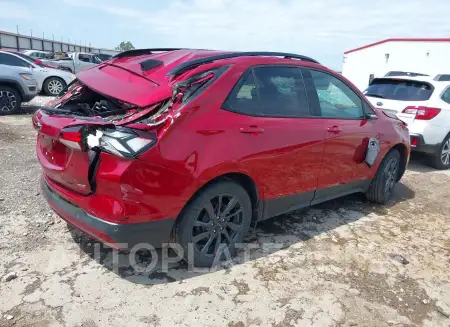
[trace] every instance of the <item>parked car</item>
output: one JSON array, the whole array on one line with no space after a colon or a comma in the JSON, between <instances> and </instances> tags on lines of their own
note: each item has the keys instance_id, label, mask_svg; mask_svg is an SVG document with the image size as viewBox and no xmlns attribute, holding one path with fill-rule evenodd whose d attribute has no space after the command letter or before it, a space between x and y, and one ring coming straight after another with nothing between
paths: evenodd
<instances>
[{"instance_id":1,"label":"parked car","mask_svg":"<svg viewBox=\"0 0 450 327\"><path fill-rule=\"evenodd\" d=\"M76 78L75 75L69 72L54 68L44 67L46 66L37 65L33 59L29 57L19 54L4 51L0 51L0 53L14 57L22 61L32 69L34 76L37 81L38 85L38 91L42 91L51 96L56 96L70 83Z\"/></svg>"},{"instance_id":2,"label":"parked car","mask_svg":"<svg viewBox=\"0 0 450 327\"><path fill-rule=\"evenodd\" d=\"M440 76L435 78L425 76L407 77L409 76L395 77L386 77L373 79L368 88L364 93L368 99L374 106L396 115L402 120L407 123L411 136L411 145L413 151L421 152L427 154L429 164L433 167L439 169L448 169L450 166L450 81L439 81L441 75L437 75Z\"/></svg>"},{"instance_id":3,"label":"parked car","mask_svg":"<svg viewBox=\"0 0 450 327\"><path fill-rule=\"evenodd\" d=\"M98 53L100 54L93 54L97 57L102 61L105 61L110 59L114 56L108 54L104 54Z\"/></svg>"},{"instance_id":4,"label":"parked car","mask_svg":"<svg viewBox=\"0 0 450 327\"><path fill-rule=\"evenodd\" d=\"M450 82L450 74L439 74L435 76L434 80L437 81L445 81Z\"/></svg>"},{"instance_id":5,"label":"parked car","mask_svg":"<svg viewBox=\"0 0 450 327\"><path fill-rule=\"evenodd\" d=\"M44 60L53 58L54 54L52 52L35 50L24 50L21 52L28 56L33 58L36 59Z\"/></svg>"},{"instance_id":6,"label":"parked car","mask_svg":"<svg viewBox=\"0 0 450 327\"><path fill-rule=\"evenodd\" d=\"M43 62L47 64L54 65L58 67L64 68L71 72L75 74L79 72L94 66L102 62L96 55L92 54L75 52L68 54L68 58L63 58L59 60L44 60Z\"/></svg>"},{"instance_id":7,"label":"parked car","mask_svg":"<svg viewBox=\"0 0 450 327\"><path fill-rule=\"evenodd\" d=\"M412 77L421 76L430 76L427 74L420 73L414 72L396 71L390 71L384 76L391 76L389 77L398 76L408 76Z\"/></svg>"},{"instance_id":8,"label":"parked car","mask_svg":"<svg viewBox=\"0 0 450 327\"><path fill-rule=\"evenodd\" d=\"M21 52L9 50L1 50L8 52L13 53L21 57L26 60L35 64L41 67L54 68L58 68L55 66L47 65L42 62L42 60L33 58Z\"/></svg>"},{"instance_id":9,"label":"parked car","mask_svg":"<svg viewBox=\"0 0 450 327\"><path fill-rule=\"evenodd\" d=\"M20 108L22 102L27 102L33 99L37 95L38 91L37 82L29 65L20 60L16 57L0 51L0 114L11 114L17 112Z\"/></svg>"},{"instance_id":10,"label":"parked car","mask_svg":"<svg viewBox=\"0 0 450 327\"><path fill-rule=\"evenodd\" d=\"M372 107L360 91L345 78L303 55L263 52L225 52L201 50L163 49L142 49L121 53L112 60L78 74L78 78L63 95L34 114L33 123L38 131L37 155L43 169L42 192L53 209L65 220L98 240L120 249L129 249L142 242L157 246L172 240L181 244L187 261L190 253L196 266L211 266L215 258L224 259L224 252L234 254L238 243L242 242L252 223L355 192L363 192L372 201L386 203L404 172L409 158L410 147L408 129L403 122ZM368 145L379 151L370 165L365 162Z\"/></svg>"}]
</instances>

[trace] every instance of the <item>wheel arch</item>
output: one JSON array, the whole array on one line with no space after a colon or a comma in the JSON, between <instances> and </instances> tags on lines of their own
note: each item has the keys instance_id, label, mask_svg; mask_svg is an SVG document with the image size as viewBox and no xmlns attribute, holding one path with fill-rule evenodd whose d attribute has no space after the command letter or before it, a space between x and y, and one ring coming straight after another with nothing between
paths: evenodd
<instances>
[{"instance_id":1,"label":"wheel arch","mask_svg":"<svg viewBox=\"0 0 450 327\"><path fill-rule=\"evenodd\" d=\"M251 201L253 214L252 215L252 222L257 220L259 216L260 209L259 202L260 196L260 192L255 181L247 174L240 172L227 172L210 179L199 187L184 205L178 216L179 218L185 209L204 189L208 187L212 184L225 180L233 181L241 186L245 189L249 196Z\"/></svg>"},{"instance_id":2,"label":"wheel arch","mask_svg":"<svg viewBox=\"0 0 450 327\"><path fill-rule=\"evenodd\" d=\"M53 75L46 77L42 83L41 90L48 94L46 90L44 90L44 88L48 80L49 81L51 79L59 79L63 84L63 88L64 90L64 85L67 86L67 82L63 78L56 75Z\"/></svg>"},{"instance_id":3,"label":"wheel arch","mask_svg":"<svg viewBox=\"0 0 450 327\"><path fill-rule=\"evenodd\" d=\"M7 79L2 79L0 82L0 86L6 86L15 89L19 93L22 98L24 97L24 92L21 85L16 81Z\"/></svg>"},{"instance_id":4,"label":"wheel arch","mask_svg":"<svg viewBox=\"0 0 450 327\"><path fill-rule=\"evenodd\" d=\"M46 77L43 82L43 86L49 79L56 78L61 80L66 84L68 83L64 80L65 79L61 77L56 75L52 75L47 77Z\"/></svg>"},{"instance_id":5,"label":"wheel arch","mask_svg":"<svg viewBox=\"0 0 450 327\"><path fill-rule=\"evenodd\" d=\"M394 145L391 149L389 152L393 150L392 149L396 149L399 151L400 155L400 160L401 160L400 164L400 168L399 173L397 179L397 181L400 181L406 170L406 167L408 163L408 158L409 154L408 153L408 149L405 144L401 143Z\"/></svg>"}]
</instances>

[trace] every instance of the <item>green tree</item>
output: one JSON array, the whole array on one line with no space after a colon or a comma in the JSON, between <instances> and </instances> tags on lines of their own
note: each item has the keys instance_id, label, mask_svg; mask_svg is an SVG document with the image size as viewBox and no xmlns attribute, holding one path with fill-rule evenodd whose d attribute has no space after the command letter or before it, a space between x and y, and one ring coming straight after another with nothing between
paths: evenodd
<instances>
[{"instance_id":1,"label":"green tree","mask_svg":"<svg viewBox=\"0 0 450 327\"><path fill-rule=\"evenodd\" d=\"M122 51L134 50L135 48L131 42L129 41L122 41L115 49L115 50Z\"/></svg>"}]
</instances>

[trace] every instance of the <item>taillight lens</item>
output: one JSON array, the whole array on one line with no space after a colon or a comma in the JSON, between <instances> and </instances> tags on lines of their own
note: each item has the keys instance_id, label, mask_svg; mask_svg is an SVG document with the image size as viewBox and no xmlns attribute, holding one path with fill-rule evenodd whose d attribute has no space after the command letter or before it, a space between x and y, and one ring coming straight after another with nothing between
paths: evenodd
<instances>
[{"instance_id":1,"label":"taillight lens","mask_svg":"<svg viewBox=\"0 0 450 327\"><path fill-rule=\"evenodd\" d=\"M73 149L79 150L83 150L83 128L79 126L75 126L77 127L72 127L64 128L61 132L59 136L59 142Z\"/></svg>"},{"instance_id":2,"label":"taillight lens","mask_svg":"<svg viewBox=\"0 0 450 327\"><path fill-rule=\"evenodd\" d=\"M136 157L138 155L149 148L156 143L156 135L151 133L123 128L124 129L103 129L105 130L98 129L87 135L87 144L90 149L100 149L104 151L121 157L130 158Z\"/></svg>"},{"instance_id":3,"label":"taillight lens","mask_svg":"<svg viewBox=\"0 0 450 327\"><path fill-rule=\"evenodd\" d=\"M411 114L415 114L415 119L420 120L430 120L437 116L440 113L441 109L437 108L421 106L407 106L402 112L402 113Z\"/></svg>"}]
</instances>

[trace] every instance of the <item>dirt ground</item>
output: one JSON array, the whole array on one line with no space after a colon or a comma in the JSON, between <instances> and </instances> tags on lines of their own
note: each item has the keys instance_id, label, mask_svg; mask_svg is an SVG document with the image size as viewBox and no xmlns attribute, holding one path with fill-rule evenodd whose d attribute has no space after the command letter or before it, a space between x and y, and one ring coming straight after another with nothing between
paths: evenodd
<instances>
[{"instance_id":1,"label":"dirt ground","mask_svg":"<svg viewBox=\"0 0 450 327\"><path fill-rule=\"evenodd\" d=\"M242 255L231 265L209 272L188 272L184 264L174 265L168 272L138 273L123 253L115 262L112 250L102 248L97 256L94 252L99 246L68 227L50 209L41 196L39 188L40 168L35 156L35 133L32 128L30 114L0 117L0 256L0 326L62 326L107 327L124 326L219 326L238 327L261 326L285 327L290 326L427 326L431 327L450 326L450 173L432 170L423 164L420 158L413 158L405 176L396 188L393 201L387 206L373 205L357 194L261 223L247 240L255 247L249 260L244 262ZM283 246L276 250L263 247L263 243L277 243ZM136 264L145 265L147 257L143 253Z\"/></svg>"}]
</instances>

